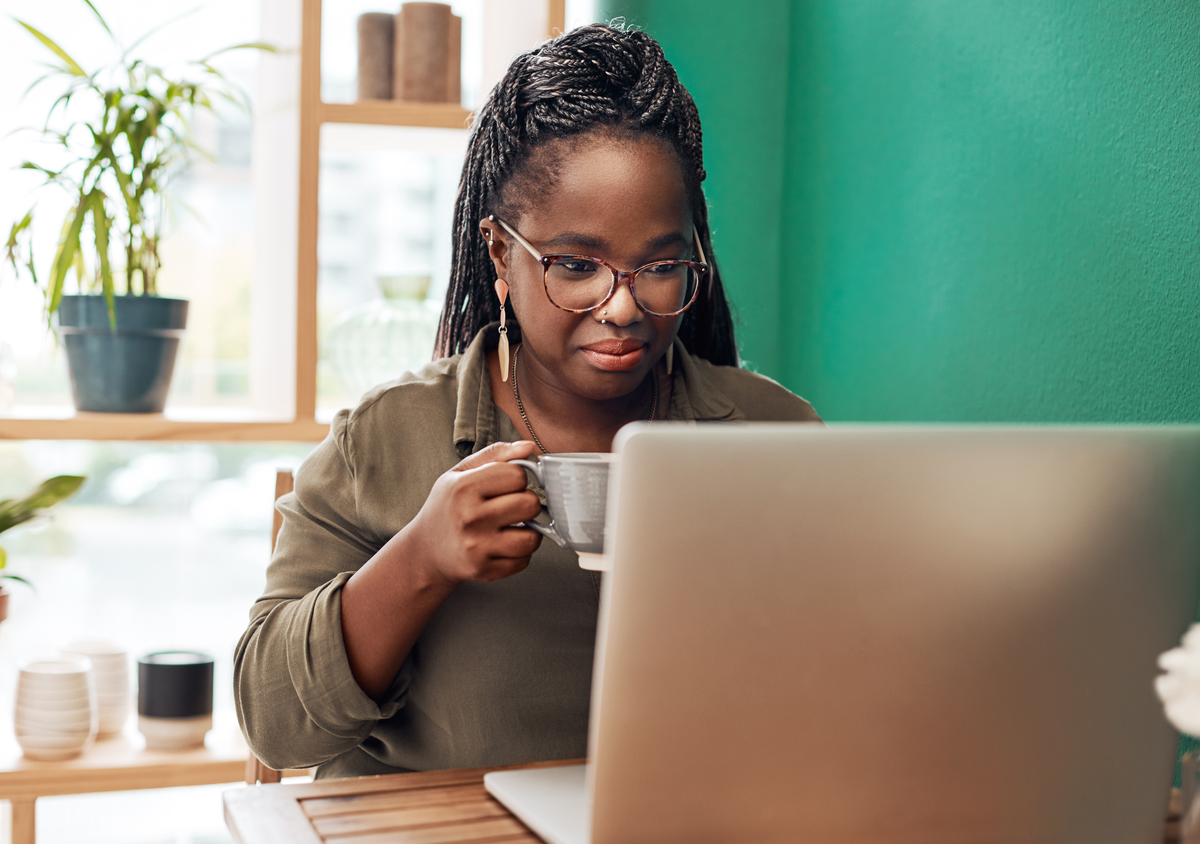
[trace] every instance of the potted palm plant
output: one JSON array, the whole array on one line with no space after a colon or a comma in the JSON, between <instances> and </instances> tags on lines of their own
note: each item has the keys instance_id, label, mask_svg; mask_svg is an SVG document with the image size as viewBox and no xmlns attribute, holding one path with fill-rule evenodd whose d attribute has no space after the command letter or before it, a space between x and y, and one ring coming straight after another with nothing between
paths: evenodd
<instances>
[{"instance_id":1,"label":"potted palm plant","mask_svg":"<svg viewBox=\"0 0 1200 844\"><path fill-rule=\"evenodd\" d=\"M17 274L27 274L44 292L48 325L57 317L58 336L66 349L76 410L104 412L162 412L180 339L186 324L188 301L156 295L169 186L202 152L192 140L191 119L198 110L212 111L217 97L247 108L247 98L210 62L219 53L246 48L274 50L263 43L236 44L170 72L130 55L146 36L125 50L91 0L82 0L111 39L117 55L111 64L87 72L53 39L21 20L16 21L52 53L57 62L42 80L59 80L63 90L49 110L43 132L52 142L53 156L42 162L26 161L21 166L44 174L44 189L67 190L72 202L64 220L52 222L61 232L48 272L38 275L31 242L36 206L10 227L5 254ZM48 127L57 119L63 122L69 109L72 119L62 132ZM68 277L72 277L79 294L66 295Z\"/></svg>"},{"instance_id":2,"label":"potted palm plant","mask_svg":"<svg viewBox=\"0 0 1200 844\"><path fill-rule=\"evenodd\" d=\"M33 492L21 499L0 500L0 533L31 520L43 511L73 494L84 481L85 477L64 475L51 478L38 486ZM7 555L4 549L0 546L0 622L7 617L9 593L5 587L5 581L10 580L30 585L28 580L20 576L6 572Z\"/></svg>"}]
</instances>

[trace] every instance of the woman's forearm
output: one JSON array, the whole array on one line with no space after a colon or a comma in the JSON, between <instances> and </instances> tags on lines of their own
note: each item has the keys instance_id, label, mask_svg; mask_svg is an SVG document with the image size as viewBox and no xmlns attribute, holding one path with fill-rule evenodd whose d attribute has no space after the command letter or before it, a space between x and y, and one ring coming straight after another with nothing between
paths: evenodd
<instances>
[{"instance_id":1,"label":"woman's forearm","mask_svg":"<svg viewBox=\"0 0 1200 844\"><path fill-rule=\"evenodd\" d=\"M432 569L413 562L421 559L421 552L409 531L401 530L347 581L341 592L342 633L347 657L353 676L363 691L374 700L382 699L412 647L432 616L453 591L454 585Z\"/></svg>"}]
</instances>

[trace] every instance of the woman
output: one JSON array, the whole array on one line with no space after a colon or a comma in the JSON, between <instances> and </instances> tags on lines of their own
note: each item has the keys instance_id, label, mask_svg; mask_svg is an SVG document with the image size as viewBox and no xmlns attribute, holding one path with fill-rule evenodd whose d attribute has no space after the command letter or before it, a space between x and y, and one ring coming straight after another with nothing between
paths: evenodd
<instances>
[{"instance_id":1,"label":"woman","mask_svg":"<svg viewBox=\"0 0 1200 844\"><path fill-rule=\"evenodd\" d=\"M543 452L608 451L619 427L634 420L819 420L807 403L767 379L739 369L731 319L713 257L704 198L700 124L694 104L655 41L643 33L592 24L518 57L481 111L472 133L456 206L452 278L438 335L439 360L368 393L356 410L339 413L326 440L298 471L295 494L280 501L284 523L262 596L236 652L235 682L239 715L252 749L276 769L319 765L319 777L501 764L584 756L600 576L579 568L576 557L517 524L541 512L524 470L506 461Z\"/></svg>"}]
</instances>

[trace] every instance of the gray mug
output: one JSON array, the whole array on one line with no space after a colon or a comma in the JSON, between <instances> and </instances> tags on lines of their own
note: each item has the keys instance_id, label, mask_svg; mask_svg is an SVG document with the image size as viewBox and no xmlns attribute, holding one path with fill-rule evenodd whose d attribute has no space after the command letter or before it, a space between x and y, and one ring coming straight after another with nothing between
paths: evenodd
<instances>
[{"instance_id":1,"label":"gray mug","mask_svg":"<svg viewBox=\"0 0 1200 844\"><path fill-rule=\"evenodd\" d=\"M539 532L560 546L584 554L601 554L603 550L609 469L614 455L601 453L542 454L536 462L520 459L508 461L531 471L546 492L546 509L551 517L549 525L528 520L522 524Z\"/></svg>"}]
</instances>

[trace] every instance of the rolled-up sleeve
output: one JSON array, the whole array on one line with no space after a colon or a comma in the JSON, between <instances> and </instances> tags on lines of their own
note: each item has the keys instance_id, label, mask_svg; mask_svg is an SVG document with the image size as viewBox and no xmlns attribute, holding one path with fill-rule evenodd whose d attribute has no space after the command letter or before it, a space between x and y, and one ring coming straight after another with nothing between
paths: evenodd
<instances>
[{"instance_id":1,"label":"rolled-up sleeve","mask_svg":"<svg viewBox=\"0 0 1200 844\"><path fill-rule=\"evenodd\" d=\"M359 525L357 488L351 441L347 433L347 415L343 412L334 419L329 437L318 446L297 472L295 492L280 499L277 506L284 519L274 555L268 568L265 592L251 609L249 626L235 652L234 685L238 717L252 751L266 764L278 770L316 766L361 744L380 720L390 718L404 706L410 667L404 665L381 702L374 701L361 690L352 674L344 647L341 619L341 590L345 583L389 538L372 536Z\"/></svg>"}]
</instances>

